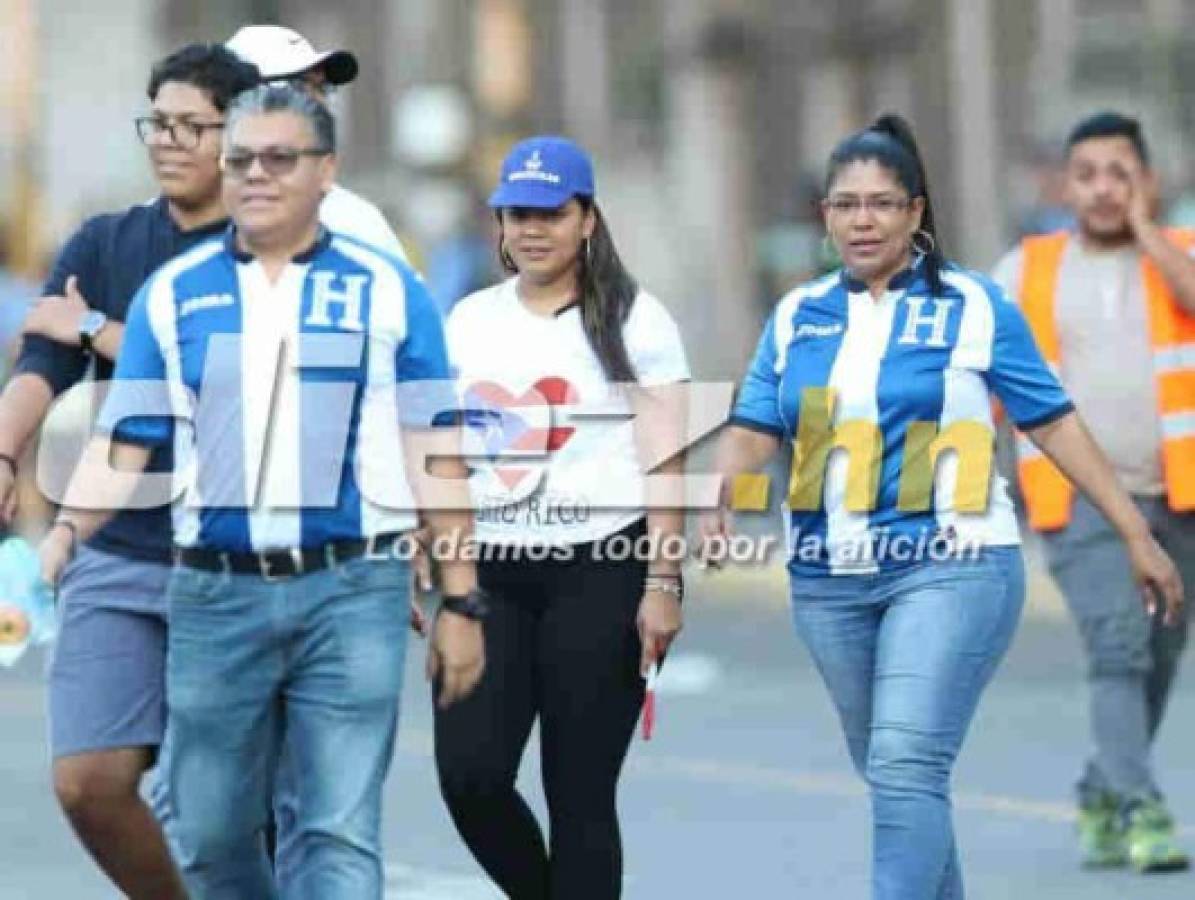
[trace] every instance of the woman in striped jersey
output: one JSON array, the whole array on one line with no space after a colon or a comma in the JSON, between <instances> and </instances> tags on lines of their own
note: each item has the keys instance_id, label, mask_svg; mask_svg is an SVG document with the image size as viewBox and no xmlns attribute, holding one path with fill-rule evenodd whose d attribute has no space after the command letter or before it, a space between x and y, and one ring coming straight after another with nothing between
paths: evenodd
<instances>
[{"instance_id":1,"label":"woman in striped jersey","mask_svg":"<svg viewBox=\"0 0 1195 900\"><path fill-rule=\"evenodd\" d=\"M823 206L826 227L844 267L783 297L767 324L719 447L718 468L725 481L722 508L703 517L702 531L714 562L728 535L735 476L757 470L791 439L794 465L788 496L790 583L794 618L836 705L854 765L868 783L873 801L873 897L877 900L955 900L964 894L948 796L951 770L982 692L1011 641L1024 600L1024 577L1016 518L1004 479L994 471L991 395L999 399L1010 418L1115 525L1125 541L1146 604L1177 617L1183 594L1172 560L1160 549L1040 354L1018 310L992 282L945 260L938 245L925 171L913 136L903 119L888 115L839 144L830 157Z\"/></svg>"}]
</instances>

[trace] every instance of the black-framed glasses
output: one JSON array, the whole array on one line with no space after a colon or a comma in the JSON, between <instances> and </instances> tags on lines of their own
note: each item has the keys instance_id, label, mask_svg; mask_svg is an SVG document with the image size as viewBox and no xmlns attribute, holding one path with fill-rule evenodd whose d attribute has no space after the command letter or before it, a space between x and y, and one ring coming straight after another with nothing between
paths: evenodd
<instances>
[{"instance_id":1,"label":"black-framed glasses","mask_svg":"<svg viewBox=\"0 0 1195 900\"><path fill-rule=\"evenodd\" d=\"M845 216L852 216L863 210L882 216L895 214L908 208L912 202L909 198L891 195L879 195L863 197L851 195L830 197L824 201L826 208L838 215Z\"/></svg>"},{"instance_id":2,"label":"black-framed glasses","mask_svg":"<svg viewBox=\"0 0 1195 900\"><path fill-rule=\"evenodd\" d=\"M253 166L254 161L259 162L263 170L270 176L281 177L291 173L296 167L300 158L305 156L316 157L329 155L331 151L324 148L295 148L273 147L256 152L238 149L224 154L221 159L222 168L226 176L237 178L244 178Z\"/></svg>"},{"instance_id":3,"label":"black-framed glasses","mask_svg":"<svg viewBox=\"0 0 1195 900\"><path fill-rule=\"evenodd\" d=\"M163 134L168 134L171 143L184 149L194 149L199 145L205 131L224 128L224 122L206 122L187 119L173 119L157 116L145 116L134 119L135 127L139 138L144 144L148 145Z\"/></svg>"}]
</instances>

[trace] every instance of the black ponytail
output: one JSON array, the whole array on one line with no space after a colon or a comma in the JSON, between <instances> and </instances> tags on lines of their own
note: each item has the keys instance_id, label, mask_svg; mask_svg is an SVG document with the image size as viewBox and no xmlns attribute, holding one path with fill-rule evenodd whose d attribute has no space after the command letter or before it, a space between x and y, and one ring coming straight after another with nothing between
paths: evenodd
<instances>
[{"instance_id":1,"label":"black ponytail","mask_svg":"<svg viewBox=\"0 0 1195 900\"><path fill-rule=\"evenodd\" d=\"M826 193L841 169L851 162L874 161L890 171L911 197L923 197L924 203L920 230L928 235L926 242L930 246L917 248L923 251L926 276L932 295L937 296L942 293L941 271L945 264L942 244L939 237L924 164L911 128L903 117L889 113L880 116L866 129L843 140L834 150L829 159L826 182Z\"/></svg>"},{"instance_id":2,"label":"black ponytail","mask_svg":"<svg viewBox=\"0 0 1195 900\"><path fill-rule=\"evenodd\" d=\"M638 284L622 262L602 213L592 198L577 195L577 200L585 212L592 210L595 220L593 235L581 246L578 275L578 297L583 329L589 344L601 364L605 376L610 383L633 382L638 378L624 342L623 328L639 290ZM515 275L518 270L499 237L498 256L505 271Z\"/></svg>"}]
</instances>

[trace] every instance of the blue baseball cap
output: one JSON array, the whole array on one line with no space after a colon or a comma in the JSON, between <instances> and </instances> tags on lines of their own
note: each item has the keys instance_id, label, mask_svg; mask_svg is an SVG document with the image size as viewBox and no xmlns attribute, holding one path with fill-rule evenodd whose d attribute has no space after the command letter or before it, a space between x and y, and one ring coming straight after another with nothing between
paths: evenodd
<instances>
[{"instance_id":1,"label":"blue baseball cap","mask_svg":"<svg viewBox=\"0 0 1195 900\"><path fill-rule=\"evenodd\" d=\"M518 142L503 161L499 186L489 198L489 206L494 209L517 207L555 209L564 205L575 196L593 197L595 193L593 165L587 153L574 142L562 137L550 136L537 136Z\"/></svg>"}]
</instances>

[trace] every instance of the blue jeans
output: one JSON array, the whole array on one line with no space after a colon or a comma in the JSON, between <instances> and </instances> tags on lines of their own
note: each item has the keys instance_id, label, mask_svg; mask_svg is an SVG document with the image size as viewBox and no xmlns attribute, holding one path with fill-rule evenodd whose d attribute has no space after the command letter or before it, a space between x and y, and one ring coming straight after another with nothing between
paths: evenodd
<instances>
[{"instance_id":1,"label":"blue jeans","mask_svg":"<svg viewBox=\"0 0 1195 900\"><path fill-rule=\"evenodd\" d=\"M277 897L328 900L368 900L382 897L383 881L380 848L381 789L392 757L405 652L409 581L406 564L360 558L327 570L270 582L255 575L216 574L176 567L168 589L170 624L167 664L168 744L165 765L174 818L172 829L188 891L205 900L270 900ZM285 888L276 885L261 837L274 793L276 768L284 745L295 798L296 817Z\"/></svg>"},{"instance_id":2,"label":"blue jeans","mask_svg":"<svg viewBox=\"0 0 1195 900\"><path fill-rule=\"evenodd\" d=\"M959 900L964 894L951 814L950 773L982 692L1011 642L1024 601L1024 570L1019 547L997 547L958 559L919 563L895 572L857 576L791 578L795 627L811 653L839 714L854 766L869 784L873 809L873 900Z\"/></svg>"}]
</instances>

